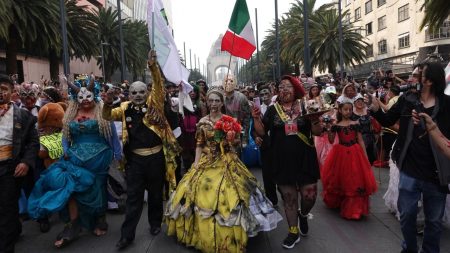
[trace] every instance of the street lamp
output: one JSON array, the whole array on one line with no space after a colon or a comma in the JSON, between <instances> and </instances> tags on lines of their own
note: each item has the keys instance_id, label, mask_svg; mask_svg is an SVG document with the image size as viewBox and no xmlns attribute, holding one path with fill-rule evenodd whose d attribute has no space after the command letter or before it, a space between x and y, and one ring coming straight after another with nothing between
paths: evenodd
<instances>
[{"instance_id":1,"label":"street lamp","mask_svg":"<svg viewBox=\"0 0 450 253\"><path fill-rule=\"evenodd\" d=\"M101 60L102 74L104 83L106 83L105 69L105 65L104 54L103 46L109 46L110 44L106 42L101 41Z\"/></svg>"}]
</instances>

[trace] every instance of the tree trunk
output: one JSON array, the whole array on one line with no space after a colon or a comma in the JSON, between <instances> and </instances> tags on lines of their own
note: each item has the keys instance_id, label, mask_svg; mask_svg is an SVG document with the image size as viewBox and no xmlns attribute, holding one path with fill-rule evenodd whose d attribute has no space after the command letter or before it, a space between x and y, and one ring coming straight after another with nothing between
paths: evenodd
<instances>
[{"instance_id":1,"label":"tree trunk","mask_svg":"<svg viewBox=\"0 0 450 253\"><path fill-rule=\"evenodd\" d=\"M55 49L53 48L51 48L49 52L49 58L50 76L51 80L58 80L59 70L59 64L60 60Z\"/></svg>"},{"instance_id":2,"label":"tree trunk","mask_svg":"<svg viewBox=\"0 0 450 253\"><path fill-rule=\"evenodd\" d=\"M15 28L11 25L9 28L9 39L6 44L6 71L8 75L15 74L17 74L18 69L17 62L18 45L19 41L17 32ZM23 77L19 77L20 80Z\"/></svg>"},{"instance_id":3,"label":"tree trunk","mask_svg":"<svg viewBox=\"0 0 450 253\"><path fill-rule=\"evenodd\" d=\"M334 62L330 62L327 64L328 72L332 74L333 74L333 77L336 73L336 66Z\"/></svg>"}]
</instances>

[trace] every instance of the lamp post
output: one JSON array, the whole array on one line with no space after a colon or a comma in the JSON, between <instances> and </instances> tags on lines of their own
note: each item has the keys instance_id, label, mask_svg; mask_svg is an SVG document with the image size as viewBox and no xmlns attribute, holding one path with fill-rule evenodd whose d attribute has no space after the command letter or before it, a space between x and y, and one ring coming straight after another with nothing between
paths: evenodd
<instances>
[{"instance_id":1,"label":"lamp post","mask_svg":"<svg viewBox=\"0 0 450 253\"><path fill-rule=\"evenodd\" d=\"M303 6L304 34L304 72L310 74L311 74L310 54L309 39L309 21L308 14L309 16L308 10L309 12L308 5L308 0L303 0Z\"/></svg>"},{"instance_id":2,"label":"lamp post","mask_svg":"<svg viewBox=\"0 0 450 253\"><path fill-rule=\"evenodd\" d=\"M121 72L121 82L123 82L125 78L124 79L125 69L125 58L124 54L123 35L122 23L121 14L121 9L120 5L121 0L117 0L118 19L119 23L119 30L120 48L120 56L121 62L120 66Z\"/></svg>"},{"instance_id":3,"label":"lamp post","mask_svg":"<svg viewBox=\"0 0 450 253\"><path fill-rule=\"evenodd\" d=\"M342 16L341 12L342 12L341 4L341 0L339 0L338 3L339 21L339 54L340 72L340 78L343 79L343 72L344 68L343 59L343 44L342 39L343 41L342 28Z\"/></svg>"},{"instance_id":4,"label":"lamp post","mask_svg":"<svg viewBox=\"0 0 450 253\"><path fill-rule=\"evenodd\" d=\"M101 61L102 73L103 79L105 84L106 82L105 68L104 51L103 46L109 46L110 44L106 42L101 41Z\"/></svg>"},{"instance_id":5,"label":"lamp post","mask_svg":"<svg viewBox=\"0 0 450 253\"><path fill-rule=\"evenodd\" d=\"M65 2L64 0L60 0L60 14L61 30L62 34L63 52L63 63L64 73L66 76L70 74L69 61L68 42L67 36L66 17Z\"/></svg>"}]
</instances>

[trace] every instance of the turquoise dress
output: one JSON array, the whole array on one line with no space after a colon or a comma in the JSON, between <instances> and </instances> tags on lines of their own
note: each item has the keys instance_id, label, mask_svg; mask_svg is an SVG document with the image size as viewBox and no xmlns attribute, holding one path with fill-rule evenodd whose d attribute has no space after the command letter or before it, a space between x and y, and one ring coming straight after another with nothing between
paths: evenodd
<instances>
[{"instance_id":1,"label":"turquoise dress","mask_svg":"<svg viewBox=\"0 0 450 253\"><path fill-rule=\"evenodd\" d=\"M30 217L37 219L44 217L55 212L61 211L63 219L69 217L64 217L67 212L66 207L70 197L72 197L76 200L79 212L79 220L82 226L91 230L95 227L96 219L105 214L107 199L106 182L108 173L108 169L113 157L113 151L107 140L100 134L97 120L87 120L82 122L73 121L69 123L71 138L70 146L65 151L69 158L68 160L61 158L42 173L33 190L29 198L28 208Z\"/></svg>"}]
</instances>

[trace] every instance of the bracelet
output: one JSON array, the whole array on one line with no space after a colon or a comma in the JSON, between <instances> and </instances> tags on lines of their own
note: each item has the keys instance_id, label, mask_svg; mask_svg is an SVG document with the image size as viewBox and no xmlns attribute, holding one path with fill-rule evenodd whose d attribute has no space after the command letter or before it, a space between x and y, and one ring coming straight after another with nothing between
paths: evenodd
<instances>
[{"instance_id":1,"label":"bracelet","mask_svg":"<svg viewBox=\"0 0 450 253\"><path fill-rule=\"evenodd\" d=\"M427 131L430 132L436 129L437 127L437 126L434 122L433 124L429 129L428 127Z\"/></svg>"}]
</instances>

